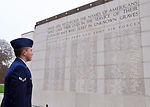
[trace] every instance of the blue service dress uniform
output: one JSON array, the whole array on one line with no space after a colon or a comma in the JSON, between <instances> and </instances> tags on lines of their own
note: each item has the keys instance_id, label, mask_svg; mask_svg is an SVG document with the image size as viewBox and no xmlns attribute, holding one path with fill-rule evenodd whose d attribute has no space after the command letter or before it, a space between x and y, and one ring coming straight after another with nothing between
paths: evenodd
<instances>
[{"instance_id":1,"label":"blue service dress uniform","mask_svg":"<svg viewBox=\"0 0 150 107\"><path fill-rule=\"evenodd\" d=\"M2 101L1 107L31 107L31 103L32 87L32 82L31 75L30 71L26 65L20 58L16 58L14 62L11 65L8 70L8 71L5 76L4 89L4 97Z\"/></svg>"}]
</instances>

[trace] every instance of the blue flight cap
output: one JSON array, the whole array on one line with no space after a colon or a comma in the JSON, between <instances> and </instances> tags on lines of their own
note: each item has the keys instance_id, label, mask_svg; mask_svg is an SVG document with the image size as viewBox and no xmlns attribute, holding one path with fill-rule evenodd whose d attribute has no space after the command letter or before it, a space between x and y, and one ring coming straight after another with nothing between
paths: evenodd
<instances>
[{"instance_id":1,"label":"blue flight cap","mask_svg":"<svg viewBox=\"0 0 150 107\"><path fill-rule=\"evenodd\" d=\"M32 47L33 43L33 40L26 38L18 38L16 39L15 39L10 42L12 47L15 49L21 48L24 47Z\"/></svg>"}]
</instances>

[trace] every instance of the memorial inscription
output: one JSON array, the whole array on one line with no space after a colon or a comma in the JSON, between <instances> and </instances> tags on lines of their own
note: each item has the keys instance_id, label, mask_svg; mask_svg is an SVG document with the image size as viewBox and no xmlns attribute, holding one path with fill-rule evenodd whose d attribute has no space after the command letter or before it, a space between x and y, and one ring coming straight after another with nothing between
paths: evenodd
<instances>
[{"instance_id":1,"label":"memorial inscription","mask_svg":"<svg viewBox=\"0 0 150 107\"><path fill-rule=\"evenodd\" d=\"M115 7L105 8L101 10L93 12L89 14L90 9L86 10L87 14L80 16L81 12L75 14L79 17L68 16L65 20L65 18L61 18L59 22L54 24L49 24L48 30L46 50L46 61L45 72L44 89L48 90L73 91L86 93L93 92L98 92L98 82L99 78L97 76L98 72L102 72L97 70L98 66L104 67L104 78L100 78L104 80L104 94L113 94L117 93L122 94L136 94L134 95L144 94L144 85L143 74L142 58L141 39L141 34L139 6L139 0L132 0L127 3L123 4L123 3ZM65 80L69 81L68 88L69 86L69 90L66 90L64 86L66 85ZM103 43L100 47L99 43ZM101 5L99 8L103 8Z\"/></svg>"}]
</instances>

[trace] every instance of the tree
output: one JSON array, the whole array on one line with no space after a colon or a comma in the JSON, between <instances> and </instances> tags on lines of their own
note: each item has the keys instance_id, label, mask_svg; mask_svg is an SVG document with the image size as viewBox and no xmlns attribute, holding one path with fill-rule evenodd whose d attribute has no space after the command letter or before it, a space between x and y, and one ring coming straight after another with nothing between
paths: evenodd
<instances>
[{"instance_id":1,"label":"tree","mask_svg":"<svg viewBox=\"0 0 150 107\"><path fill-rule=\"evenodd\" d=\"M4 82L4 78L9 66L11 61L12 61L13 55L14 57L12 49L10 45L6 40L0 39L0 83L3 83Z\"/></svg>"}]
</instances>

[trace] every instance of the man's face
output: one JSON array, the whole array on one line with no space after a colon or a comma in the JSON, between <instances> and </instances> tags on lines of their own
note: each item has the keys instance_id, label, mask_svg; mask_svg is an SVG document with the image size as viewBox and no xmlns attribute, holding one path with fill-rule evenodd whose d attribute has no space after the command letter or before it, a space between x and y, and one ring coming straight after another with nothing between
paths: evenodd
<instances>
[{"instance_id":1,"label":"man's face","mask_svg":"<svg viewBox=\"0 0 150 107\"><path fill-rule=\"evenodd\" d=\"M26 57L26 61L31 61L32 57L33 54L32 49L31 47L27 47L25 57Z\"/></svg>"}]
</instances>

